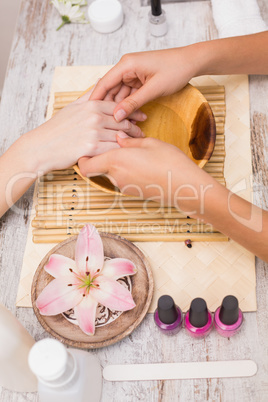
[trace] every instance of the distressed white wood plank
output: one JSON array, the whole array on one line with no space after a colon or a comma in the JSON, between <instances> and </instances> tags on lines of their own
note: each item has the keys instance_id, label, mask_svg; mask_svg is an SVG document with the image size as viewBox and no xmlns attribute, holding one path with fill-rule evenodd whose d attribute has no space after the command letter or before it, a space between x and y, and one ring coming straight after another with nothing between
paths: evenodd
<instances>
[{"instance_id":1,"label":"distressed white wood plank","mask_svg":"<svg viewBox=\"0 0 268 402\"><path fill-rule=\"evenodd\" d=\"M149 7L140 7L140 1L124 0L125 21L123 27L115 33L107 35L98 34L88 25L68 25L58 32L54 30L59 24L59 17L48 1L22 0L21 9L9 62L0 111L0 153L9 147L20 135L44 121L52 77L56 65L115 64L125 52L159 49L184 45L217 37L217 32L213 23L210 2L202 1L165 4L169 27L168 34L162 38L155 38L149 35L148 14ZM257 313L246 314L246 321L241 333L229 340L220 337L213 332L206 340L192 340L183 331L171 339L159 333L153 322L153 315L148 315L137 330L130 336L118 344L96 351L103 366L108 364L141 363L231 359L254 359L260 369L255 377L248 379L196 380L125 383L112 383L104 382L102 402L163 401L167 402L180 401L268 401L267 363L268 343L267 331L268 315L267 311L268 283L267 264L257 261L257 287L258 309ZM32 198L32 189L16 204L22 211L9 211L0 222L0 298L16 315L37 341L47 335L37 321L32 309L19 308L15 310L15 302L27 231L29 210ZM254 182L260 185L263 181L258 169L267 170L267 150L261 144L267 144L267 127L262 123L268 116L268 78L255 76L250 78L251 116L255 129L252 141L255 160ZM37 401L37 395L13 393L7 390L0 390L0 402ZM255 189L255 202L261 205L265 199L265 188ZM268 22L268 9L266 0L259 0L263 17Z\"/></svg>"}]
</instances>

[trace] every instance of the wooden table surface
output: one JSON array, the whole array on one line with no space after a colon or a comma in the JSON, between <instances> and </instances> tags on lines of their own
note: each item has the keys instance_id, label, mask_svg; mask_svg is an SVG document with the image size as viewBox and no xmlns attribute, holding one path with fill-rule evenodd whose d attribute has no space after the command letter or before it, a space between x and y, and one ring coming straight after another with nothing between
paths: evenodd
<instances>
[{"instance_id":1,"label":"wooden table surface","mask_svg":"<svg viewBox=\"0 0 268 402\"><path fill-rule=\"evenodd\" d=\"M74 65L104 65L116 63L124 53L187 45L194 42L217 38L217 31L213 22L210 1L202 1L164 4L169 24L168 34L162 38L155 38L149 35L148 20L148 7L141 6L139 0L124 0L125 23L121 29L109 35L99 34L93 31L90 25L69 24L56 33L55 28L60 24L59 16L48 0L22 0L20 12L9 61L2 97L0 113L0 154L6 150L19 136L44 122L52 77L55 66ZM191 340L183 331L176 337L170 338L160 334L154 324L152 315L148 315L137 330L131 335L119 343L95 352L104 366L109 364L201 361L239 359L252 359L258 364L258 373L254 377L242 379L223 379L113 383L104 382L102 401L108 402L159 401L171 402L176 401L268 401L268 314L267 310L268 298L268 265L257 259L257 293L258 309L257 313L247 313L241 334L229 339L222 338L214 332L205 340ZM14 308L28 228L33 189L30 189L16 205L17 209L7 212L0 222L0 301L12 310L35 339L39 340L47 336L35 317L32 309ZM268 139L268 76L250 76L250 93L254 195L255 203L264 207L268 205L267 143ZM21 394L2 389L0 394L2 402L17 401L38 401L37 394ZM266 0L258 0L264 20L268 23L268 5Z\"/></svg>"}]
</instances>

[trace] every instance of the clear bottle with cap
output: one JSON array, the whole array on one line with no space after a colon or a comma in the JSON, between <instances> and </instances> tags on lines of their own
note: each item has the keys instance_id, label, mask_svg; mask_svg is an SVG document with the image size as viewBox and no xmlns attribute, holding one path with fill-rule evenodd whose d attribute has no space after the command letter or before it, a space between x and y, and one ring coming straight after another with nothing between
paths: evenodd
<instances>
[{"instance_id":1,"label":"clear bottle with cap","mask_svg":"<svg viewBox=\"0 0 268 402\"><path fill-rule=\"evenodd\" d=\"M205 300L201 298L196 298L192 300L189 311L185 314L185 329L187 330L188 334L195 338L202 338L208 335L211 331L213 327L213 320L211 312L208 310L207 305Z\"/></svg>"},{"instance_id":2,"label":"clear bottle with cap","mask_svg":"<svg viewBox=\"0 0 268 402\"><path fill-rule=\"evenodd\" d=\"M34 345L35 341L22 325L16 318L4 305L0 304L0 385L12 391L21 392L37 392L37 380L29 368L28 363L28 355L31 348Z\"/></svg>"},{"instance_id":3,"label":"clear bottle with cap","mask_svg":"<svg viewBox=\"0 0 268 402\"><path fill-rule=\"evenodd\" d=\"M84 351L73 349L67 349L58 341L54 339L43 339L35 344L30 351L28 361L31 369L38 379L38 384L39 402L99 402L101 397L102 383L102 376L100 363L96 357L90 353Z\"/></svg>"},{"instance_id":4,"label":"clear bottle with cap","mask_svg":"<svg viewBox=\"0 0 268 402\"><path fill-rule=\"evenodd\" d=\"M163 36L167 33L168 29L165 12L166 11L162 10L161 4L161 0L151 0L151 9L149 12L149 20L150 32L152 36L159 37Z\"/></svg>"},{"instance_id":5,"label":"clear bottle with cap","mask_svg":"<svg viewBox=\"0 0 268 402\"><path fill-rule=\"evenodd\" d=\"M182 327L183 315L181 309L177 305L176 306L172 297L168 295L162 295L158 300L158 305L156 311L155 309L154 318L155 322L161 332L165 333L167 335L174 335L178 333Z\"/></svg>"}]
</instances>

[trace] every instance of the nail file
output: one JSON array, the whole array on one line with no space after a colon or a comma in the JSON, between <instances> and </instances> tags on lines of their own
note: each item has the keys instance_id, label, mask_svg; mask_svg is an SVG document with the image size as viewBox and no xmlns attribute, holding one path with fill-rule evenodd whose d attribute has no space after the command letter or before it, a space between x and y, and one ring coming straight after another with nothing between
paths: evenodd
<instances>
[{"instance_id":1,"label":"nail file","mask_svg":"<svg viewBox=\"0 0 268 402\"><path fill-rule=\"evenodd\" d=\"M103 371L103 376L105 380L112 381L135 381L158 380L187 379L221 378L242 377L249 377L255 375L257 371L257 366L255 362L251 360L235 360L231 361L222 361L200 362L171 363L149 364L112 365L106 366Z\"/></svg>"}]
</instances>

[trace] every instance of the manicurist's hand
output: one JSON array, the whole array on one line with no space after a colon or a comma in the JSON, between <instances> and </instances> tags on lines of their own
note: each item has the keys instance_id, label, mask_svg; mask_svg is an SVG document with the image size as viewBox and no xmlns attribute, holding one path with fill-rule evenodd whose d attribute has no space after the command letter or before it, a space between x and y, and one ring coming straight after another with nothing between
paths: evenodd
<instances>
[{"instance_id":1,"label":"manicurist's hand","mask_svg":"<svg viewBox=\"0 0 268 402\"><path fill-rule=\"evenodd\" d=\"M166 205L171 205L183 211L188 215L212 224L214 228L227 235L264 260L268 262L268 212L264 211L232 193L201 169L176 147L151 138L139 139L128 139L123 132L118 134L118 141L120 148L92 158L81 158L79 162L80 170L84 176L93 176L99 174L105 174L125 193L156 201Z\"/></svg>"},{"instance_id":2,"label":"manicurist's hand","mask_svg":"<svg viewBox=\"0 0 268 402\"><path fill-rule=\"evenodd\" d=\"M194 50L190 47L127 54L122 57L118 64L111 69L97 84L91 96L91 99L101 99L114 100L119 104L116 106L114 116L118 122L129 116L147 102L161 96L171 94L179 90L185 86L195 73Z\"/></svg>"},{"instance_id":3,"label":"manicurist's hand","mask_svg":"<svg viewBox=\"0 0 268 402\"><path fill-rule=\"evenodd\" d=\"M197 192L199 193L201 186L211 185L220 186L215 180L201 169L193 162L180 150L174 146L153 138L133 139L128 138L123 132L119 132L117 138L120 148L92 158L81 158L78 163L82 174L89 177L104 174L124 193L131 195L138 196L144 199L152 198L165 204L175 206L182 210L193 213L197 208L197 204L194 198ZM192 197L193 202L187 197Z\"/></svg>"},{"instance_id":4,"label":"manicurist's hand","mask_svg":"<svg viewBox=\"0 0 268 402\"><path fill-rule=\"evenodd\" d=\"M268 42L268 31L256 34L201 42L183 47L164 50L133 53L124 55L118 63L98 82L92 94L91 99L99 100L103 99L114 100L118 103L114 111L115 120L120 121L126 117L146 103L158 97L171 94L183 88L191 78L201 75L226 74L267 74L268 54L266 50Z\"/></svg>"}]
</instances>

